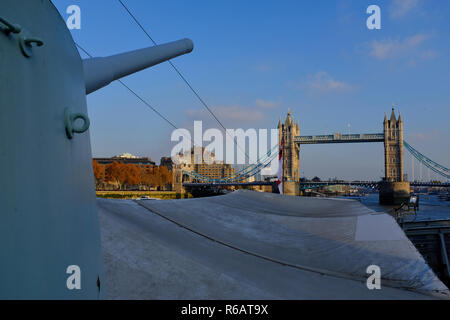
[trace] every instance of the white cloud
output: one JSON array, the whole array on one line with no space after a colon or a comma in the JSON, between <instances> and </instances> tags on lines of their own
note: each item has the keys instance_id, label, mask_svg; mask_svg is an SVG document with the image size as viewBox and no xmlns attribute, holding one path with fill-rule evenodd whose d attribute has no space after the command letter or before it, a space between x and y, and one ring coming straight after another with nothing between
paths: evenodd
<instances>
[{"instance_id":1,"label":"white cloud","mask_svg":"<svg viewBox=\"0 0 450 320\"><path fill-rule=\"evenodd\" d=\"M299 84L293 84L293 86L301 89L305 89L310 92L328 93L331 92L341 92L353 90L353 86L347 83L337 80L332 77L325 71L321 71L314 74L308 76L306 80L303 81Z\"/></svg>"},{"instance_id":2,"label":"white cloud","mask_svg":"<svg viewBox=\"0 0 450 320\"><path fill-rule=\"evenodd\" d=\"M257 99L255 103L257 107L264 109L269 109L277 107L280 103L278 102L265 100L261 99Z\"/></svg>"},{"instance_id":3,"label":"white cloud","mask_svg":"<svg viewBox=\"0 0 450 320\"><path fill-rule=\"evenodd\" d=\"M218 119L225 124L229 124L234 126L237 124L254 124L263 119L265 110L276 108L281 102L266 100L260 98L255 100L254 106L241 106L236 104L227 106L217 106L211 107L211 109ZM210 113L204 109L190 109L185 112L192 120L202 120L208 125L218 126L219 125Z\"/></svg>"},{"instance_id":4,"label":"white cloud","mask_svg":"<svg viewBox=\"0 0 450 320\"><path fill-rule=\"evenodd\" d=\"M392 0L391 7L390 5L389 10L391 18L399 18L404 16L410 12L418 6L419 2L419 0Z\"/></svg>"},{"instance_id":5,"label":"white cloud","mask_svg":"<svg viewBox=\"0 0 450 320\"><path fill-rule=\"evenodd\" d=\"M403 39L389 39L378 41L380 40L374 40L368 44L369 50L369 55L379 60L383 60L398 57L406 57L410 58L414 56L420 56L430 52L430 50L421 52L421 46L430 36L420 33ZM429 53L427 56L430 57Z\"/></svg>"},{"instance_id":6,"label":"white cloud","mask_svg":"<svg viewBox=\"0 0 450 320\"><path fill-rule=\"evenodd\" d=\"M264 119L264 114L259 110L255 108L243 107L236 105L229 106L220 106L212 107L211 109L219 120L228 121L232 123L238 122L253 123L260 120ZM212 117L207 110L203 109L187 109L187 115L195 120L210 120Z\"/></svg>"}]
</instances>

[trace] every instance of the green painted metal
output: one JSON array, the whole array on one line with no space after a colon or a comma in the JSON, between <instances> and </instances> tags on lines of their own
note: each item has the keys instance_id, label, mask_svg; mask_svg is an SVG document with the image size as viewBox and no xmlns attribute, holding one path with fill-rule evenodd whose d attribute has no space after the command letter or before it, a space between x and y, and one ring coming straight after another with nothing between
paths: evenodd
<instances>
[{"instance_id":1,"label":"green painted metal","mask_svg":"<svg viewBox=\"0 0 450 320\"><path fill-rule=\"evenodd\" d=\"M73 113L87 114L87 109L82 61L65 22L49 0L1 0L0 5L0 15L7 21L22 26L20 33L0 33L0 138L0 298L37 299L89 299L106 298L103 284L100 291L96 282L98 277L101 283L105 283L93 175L89 135L84 133L71 140L67 139L65 127L65 106ZM81 270L81 289L69 290L66 283L69 276L66 272L69 265L78 265ZM39 47L26 40L40 39L46 44ZM27 55L21 54L24 47Z\"/></svg>"},{"instance_id":2,"label":"green painted metal","mask_svg":"<svg viewBox=\"0 0 450 320\"><path fill-rule=\"evenodd\" d=\"M87 112L85 70L82 60L64 20L50 0L0 0L0 212L0 299L100 299L106 297L99 224L97 210ZM81 269L81 289L68 289L67 282L69 275L66 269L74 264ZM161 61L167 57L161 56Z\"/></svg>"},{"instance_id":3,"label":"green painted metal","mask_svg":"<svg viewBox=\"0 0 450 320\"><path fill-rule=\"evenodd\" d=\"M31 57L33 54L33 44L34 44L38 47L40 47L44 45L43 41L41 39L35 38L21 37L20 40L20 47L23 54L27 57Z\"/></svg>"},{"instance_id":4,"label":"green painted metal","mask_svg":"<svg viewBox=\"0 0 450 320\"><path fill-rule=\"evenodd\" d=\"M89 94L105 86L114 81L131 74L158 64L181 55L189 53L193 50L193 42L189 39L183 39L177 41L141 49L115 55L108 57L95 57L83 60L84 71L86 87L86 94Z\"/></svg>"},{"instance_id":5,"label":"green painted metal","mask_svg":"<svg viewBox=\"0 0 450 320\"><path fill-rule=\"evenodd\" d=\"M16 24L11 23L5 19L4 20L1 16L0 18L0 22L6 26L2 31L8 34L12 32L12 33L16 33L16 34L21 32L21 26Z\"/></svg>"}]
</instances>

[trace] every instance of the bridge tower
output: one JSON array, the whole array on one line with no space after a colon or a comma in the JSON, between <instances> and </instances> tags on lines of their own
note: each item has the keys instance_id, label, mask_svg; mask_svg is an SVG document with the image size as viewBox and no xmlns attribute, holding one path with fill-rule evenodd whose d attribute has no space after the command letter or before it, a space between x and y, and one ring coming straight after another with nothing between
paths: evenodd
<instances>
[{"instance_id":1,"label":"bridge tower","mask_svg":"<svg viewBox=\"0 0 450 320\"><path fill-rule=\"evenodd\" d=\"M283 193L287 195L299 195L299 156L300 148L299 144L295 143L294 138L300 135L299 122L295 124L289 110L284 124L282 124L280 118L278 126L279 134L279 146L283 139L283 170L282 174L283 184Z\"/></svg>"},{"instance_id":2,"label":"bridge tower","mask_svg":"<svg viewBox=\"0 0 450 320\"><path fill-rule=\"evenodd\" d=\"M394 108L393 107L390 119L388 121L386 113L384 120L384 143L385 165L385 174L384 181L380 182L379 198L380 204L400 204L409 201L410 193L410 183L405 181L404 166L403 155L404 157L403 144L403 122L400 113L398 119L396 119Z\"/></svg>"},{"instance_id":3,"label":"bridge tower","mask_svg":"<svg viewBox=\"0 0 450 320\"><path fill-rule=\"evenodd\" d=\"M384 126L384 135L385 139L384 143L385 165L385 181L400 182L404 181L403 147L403 123L402 118L400 114L398 119L396 119L394 108L392 110L390 120L387 119L387 115L385 113Z\"/></svg>"}]
</instances>

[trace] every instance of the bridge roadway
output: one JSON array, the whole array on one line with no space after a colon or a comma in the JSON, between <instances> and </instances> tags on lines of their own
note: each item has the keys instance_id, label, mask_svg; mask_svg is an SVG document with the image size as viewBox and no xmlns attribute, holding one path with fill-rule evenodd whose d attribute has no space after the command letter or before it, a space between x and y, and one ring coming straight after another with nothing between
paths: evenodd
<instances>
[{"instance_id":1,"label":"bridge roadway","mask_svg":"<svg viewBox=\"0 0 450 320\"><path fill-rule=\"evenodd\" d=\"M254 182L235 182L205 183L194 183L196 182L183 183L183 187L204 187L202 186L209 187L215 187L236 186L255 186L272 185L276 183L277 182L263 181L256 181Z\"/></svg>"},{"instance_id":2,"label":"bridge roadway","mask_svg":"<svg viewBox=\"0 0 450 320\"><path fill-rule=\"evenodd\" d=\"M213 183L194 183L196 182L183 183L183 187L215 187L238 186L255 186L272 185L276 183L275 181L255 181L253 182L235 182ZM359 186L376 187L381 182L377 181L321 181L319 182L302 182L299 184L303 187L316 187L320 186L341 185ZM442 183L420 182L411 182L411 186L416 187L443 187L450 188L450 183Z\"/></svg>"},{"instance_id":3,"label":"bridge roadway","mask_svg":"<svg viewBox=\"0 0 450 320\"><path fill-rule=\"evenodd\" d=\"M337 185L341 185L362 186L378 186L378 184L382 182L378 181L339 181L335 182L331 181L323 181L321 182L305 182L300 184L303 186L318 186ZM414 187L445 187L450 188L450 183L442 183L420 182L411 182L410 185Z\"/></svg>"},{"instance_id":4,"label":"bridge roadway","mask_svg":"<svg viewBox=\"0 0 450 320\"><path fill-rule=\"evenodd\" d=\"M383 133L367 134L343 134L337 133L333 135L326 135L304 136L298 136L294 138L294 142L298 144L318 144L341 143L357 143L384 142L385 138Z\"/></svg>"}]
</instances>

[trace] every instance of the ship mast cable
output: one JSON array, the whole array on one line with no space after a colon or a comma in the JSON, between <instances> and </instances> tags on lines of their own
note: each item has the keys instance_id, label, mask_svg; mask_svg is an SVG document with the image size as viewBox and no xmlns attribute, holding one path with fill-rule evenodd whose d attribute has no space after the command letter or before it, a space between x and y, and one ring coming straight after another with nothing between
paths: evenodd
<instances>
[{"instance_id":1,"label":"ship mast cable","mask_svg":"<svg viewBox=\"0 0 450 320\"><path fill-rule=\"evenodd\" d=\"M214 118L224 130L226 134L230 136L233 140L234 144L245 154L249 161L249 156L245 150L240 147L236 140L227 131L223 124L214 113L205 101L193 87L190 83L177 67L175 66L171 60L167 61L189 88L201 103L208 111ZM156 41L154 40L135 16L124 3L122 0L117 0L123 7L139 27L146 35L150 39L154 45L157 45Z\"/></svg>"},{"instance_id":2,"label":"ship mast cable","mask_svg":"<svg viewBox=\"0 0 450 320\"><path fill-rule=\"evenodd\" d=\"M121 80L119 79L120 80L115 80L117 81L123 86L132 94L136 97L154 112L172 127L175 129L179 129L177 126L163 115L155 108L148 102L133 90ZM89 57L92 58L94 57L85 49L80 45L77 43L75 43L78 48ZM192 137L189 137L194 146L195 142Z\"/></svg>"}]
</instances>

